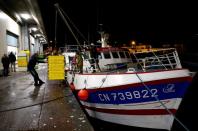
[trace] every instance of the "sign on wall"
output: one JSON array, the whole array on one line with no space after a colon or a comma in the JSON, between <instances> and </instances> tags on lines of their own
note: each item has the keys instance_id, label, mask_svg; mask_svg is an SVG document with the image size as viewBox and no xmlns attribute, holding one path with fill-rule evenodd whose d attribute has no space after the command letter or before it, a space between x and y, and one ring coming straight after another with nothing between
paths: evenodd
<instances>
[{"instance_id":1,"label":"sign on wall","mask_svg":"<svg viewBox=\"0 0 198 131\"><path fill-rule=\"evenodd\" d=\"M28 62L27 58L27 54L25 53L19 53L18 56L18 60L17 58L18 63L18 67L27 67L27 60Z\"/></svg>"}]
</instances>

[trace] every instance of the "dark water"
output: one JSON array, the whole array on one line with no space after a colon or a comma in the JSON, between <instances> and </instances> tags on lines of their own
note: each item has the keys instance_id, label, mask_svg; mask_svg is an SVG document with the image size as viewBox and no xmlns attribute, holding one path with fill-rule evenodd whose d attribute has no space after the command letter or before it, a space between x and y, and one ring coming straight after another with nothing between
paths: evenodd
<instances>
[{"instance_id":1,"label":"dark water","mask_svg":"<svg viewBox=\"0 0 198 131\"><path fill-rule=\"evenodd\" d=\"M102 121L91 118L89 118L92 125L94 129L94 131L168 131L166 130L160 130L154 129L150 129L146 128L148 129L143 128L135 127L124 126L111 123L109 123Z\"/></svg>"},{"instance_id":2,"label":"dark water","mask_svg":"<svg viewBox=\"0 0 198 131\"><path fill-rule=\"evenodd\" d=\"M183 68L185 68L189 69L189 70L194 72L198 72L198 54L196 53L186 53L181 55L180 56L180 60Z\"/></svg>"},{"instance_id":3,"label":"dark water","mask_svg":"<svg viewBox=\"0 0 198 131\"><path fill-rule=\"evenodd\" d=\"M198 131L198 127L196 121L197 121L196 119L198 114L197 111L197 99L198 93L197 95L198 89L198 73L196 73L193 79L192 83L189 87L183 99L179 109L176 115L179 120L181 120L184 125L186 125L190 131ZM173 129L173 131L184 131L182 127L176 122L174 122Z\"/></svg>"}]
</instances>

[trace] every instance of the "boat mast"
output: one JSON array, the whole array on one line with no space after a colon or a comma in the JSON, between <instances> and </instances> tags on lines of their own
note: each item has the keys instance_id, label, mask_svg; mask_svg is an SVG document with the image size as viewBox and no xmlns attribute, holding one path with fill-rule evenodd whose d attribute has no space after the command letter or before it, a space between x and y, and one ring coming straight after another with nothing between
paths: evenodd
<instances>
[{"instance_id":1,"label":"boat mast","mask_svg":"<svg viewBox=\"0 0 198 131\"><path fill-rule=\"evenodd\" d=\"M81 50L83 49L82 46L75 35L71 28L69 24L64 16L64 15L61 10L61 8L60 8L58 3L56 3L55 6L59 14L68 28L71 33L79 46Z\"/></svg>"}]
</instances>

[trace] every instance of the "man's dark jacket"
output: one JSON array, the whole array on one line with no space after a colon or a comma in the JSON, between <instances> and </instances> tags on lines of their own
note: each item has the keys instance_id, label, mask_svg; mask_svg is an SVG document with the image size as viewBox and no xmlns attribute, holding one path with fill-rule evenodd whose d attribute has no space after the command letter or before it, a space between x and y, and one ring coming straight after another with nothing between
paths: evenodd
<instances>
[{"instance_id":1,"label":"man's dark jacket","mask_svg":"<svg viewBox=\"0 0 198 131\"><path fill-rule=\"evenodd\" d=\"M30 58L29 62L28 63L28 67L27 65L28 69L29 70L30 70L34 69L37 62L37 55L32 55Z\"/></svg>"}]
</instances>

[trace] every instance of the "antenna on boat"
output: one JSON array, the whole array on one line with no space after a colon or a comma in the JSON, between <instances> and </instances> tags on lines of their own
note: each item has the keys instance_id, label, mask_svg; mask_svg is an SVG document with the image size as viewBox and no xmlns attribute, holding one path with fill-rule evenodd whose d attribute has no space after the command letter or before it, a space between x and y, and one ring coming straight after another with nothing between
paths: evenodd
<instances>
[{"instance_id":1,"label":"antenna on boat","mask_svg":"<svg viewBox=\"0 0 198 131\"><path fill-rule=\"evenodd\" d=\"M109 38L109 34L108 33L104 33L106 32L104 31L102 25L103 27L103 24L99 24L99 27L98 32L100 35L100 39L99 43L101 43L101 47L107 47L108 46L107 42Z\"/></svg>"}]
</instances>

